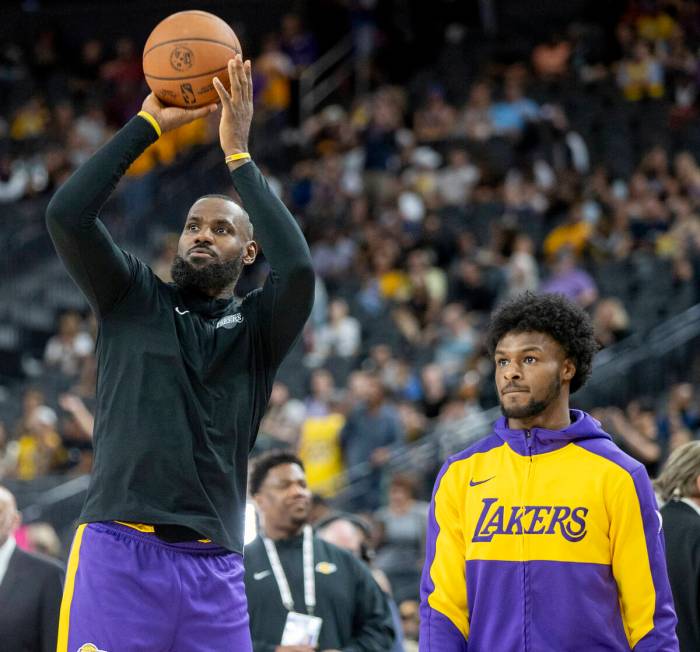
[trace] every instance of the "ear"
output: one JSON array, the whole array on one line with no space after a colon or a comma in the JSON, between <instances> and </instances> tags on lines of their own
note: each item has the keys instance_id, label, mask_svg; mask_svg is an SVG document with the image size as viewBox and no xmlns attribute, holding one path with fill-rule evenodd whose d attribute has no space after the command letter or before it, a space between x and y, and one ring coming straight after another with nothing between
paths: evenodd
<instances>
[{"instance_id":1,"label":"ear","mask_svg":"<svg viewBox=\"0 0 700 652\"><path fill-rule=\"evenodd\" d=\"M571 382L576 373L576 368L573 362L570 358L565 358L565 359L562 365L561 374L561 379L564 381Z\"/></svg>"},{"instance_id":2,"label":"ear","mask_svg":"<svg viewBox=\"0 0 700 652\"><path fill-rule=\"evenodd\" d=\"M695 481L696 487L696 489L698 493L699 496L700 494L700 476L699 474Z\"/></svg>"},{"instance_id":3,"label":"ear","mask_svg":"<svg viewBox=\"0 0 700 652\"><path fill-rule=\"evenodd\" d=\"M243 258L244 265L248 265L252 264L255 260L257 256L258 252L258 246L256 242L252 240L245 244L244 250L245 252Z\"/></svg>"},{"instance_id":4,"label":"ear","mask_svg":"<svg viewBox=\"0 0 700 652\"><path fill-rule=\"evenodd\" d=\"M251 499L258 513L260 512L262 505L262 498L261 494L256 494L251 496Z\"/></svg>"}]
</instances>

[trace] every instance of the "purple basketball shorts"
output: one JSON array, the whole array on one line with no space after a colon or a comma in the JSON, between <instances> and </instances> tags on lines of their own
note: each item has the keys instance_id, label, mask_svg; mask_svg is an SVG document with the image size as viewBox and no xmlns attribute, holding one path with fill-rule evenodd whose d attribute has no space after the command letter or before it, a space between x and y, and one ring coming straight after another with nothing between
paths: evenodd
<instances>
[{"instance_id":1,"label":"purple basketball shorts","mask_svg":"<svg viewBox=\"0 0 700 652\"><path fill-rule=\"evenodd\" d=\"M72 545L61 608L57 652L252 652L245 590L243 557L210 543L195 542L166 543L155 536L111 521L79 525Z\"/></svg>"}]
</instances>

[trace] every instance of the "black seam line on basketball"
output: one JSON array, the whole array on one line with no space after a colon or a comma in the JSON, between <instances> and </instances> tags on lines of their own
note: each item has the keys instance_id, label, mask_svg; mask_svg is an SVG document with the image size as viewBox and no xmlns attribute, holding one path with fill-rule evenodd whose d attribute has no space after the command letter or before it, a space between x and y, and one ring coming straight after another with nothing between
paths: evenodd
<instances>
[{"instance_id":1,"label":"black seam line on basketball","mask_svg":"<svg viewBox=\"0 0 700 652\"><path fill-rule=\"evenodd\" d=\"M151 75L144 73L144 75L150 79L162 81L183 81L213 74L219 72L224 71L228 68L224 67L222 68L216 69L195 75L188 75L181 77L159 77Z\"/></svg>"},{"instance_id":2,"label":"black seam line on basketball","mask_svg":"<svg viewBox=\"0 0 700 652\"><path fill-rule=\"evenodd\" d=\"M155 49L162 46L178 42L187 42L194 41L215 43L223 46L239 54L242 52L234 48L228 44L220 41L206 38L196 37L190 38L186 37L173 39L159 43L144 51L143 56L144 57L150 52Z\"/></svg>"}]
</instances>

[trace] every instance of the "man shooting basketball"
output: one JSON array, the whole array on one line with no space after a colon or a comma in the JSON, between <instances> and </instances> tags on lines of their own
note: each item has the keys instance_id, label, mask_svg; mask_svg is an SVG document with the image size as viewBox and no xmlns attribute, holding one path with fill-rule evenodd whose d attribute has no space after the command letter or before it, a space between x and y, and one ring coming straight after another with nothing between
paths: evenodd
<instances>
[{"instance_id":1,"label":"man shooting basketball","mask_svg":"<svg viewBox=\"0 0 700 652\"><path fill-rule=\"evenodd\" d=\"M277 369L303 327L312 305L314 279L308 247L292 216L272 192L248 154L247 141L253 113L251 67L238 56L229 63L230 95L217 78L214 83L222 104L220 140L242 207L224 196L208 195L197 200L188 212L173 268L174 284L163 284L141 260L117 247L97 215L128 166L163 133L214 111L214 106L188 110L164 106L151 94L145 99L142 110L68 180L51 201L47 211L47 227L62 260L99 319L97 403L94 470L70 556L59 627L58 651L251 650L243 577L243 527L248 459ZM260 241L272 269L263 287L240 300L232 294L242 268L255 261Z\"/></svg>"}]
</instances>

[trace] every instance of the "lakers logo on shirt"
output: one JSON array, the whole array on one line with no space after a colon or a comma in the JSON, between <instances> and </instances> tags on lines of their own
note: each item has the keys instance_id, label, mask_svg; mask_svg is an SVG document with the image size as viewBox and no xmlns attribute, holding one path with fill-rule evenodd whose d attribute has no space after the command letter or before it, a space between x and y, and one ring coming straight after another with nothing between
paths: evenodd
<instances>
[{"instance_id":1,"label":"lakers logo on shirt","mask_svg":"<svg viewBox=\"0 0 700 652\"><path fill-rule=\"evenodd\" d=\"M315 568L317 572L325 575L329 575L337 571L337 567L335 564L328 562L324 561L318 563Z\"/></svg>"},{"instance_id":2,"label":"lakers logo on shirt","mask_svg":"<svg viewBox=\"0 0 700 652\"><path fill-rule=\"evenodd\" d=\"M215 328L223 327L227 329L232 329L238 324L242 323L244 318L240 312L235 314L226 316L220 319L217 323Z\"/></svg>"},{"instance_id":3,"label":"lakers logo on shirt","mask_svg":"<svg viewBox=\"0 0 700 652\"><path fill-rule=\"evenodd\" d=\"M107 652L103 650L100 650L97 646L92 643L87 643L82 645L78 648L77 652Z\"/></svg>"},{"instance_id":4,"label":"lakers logo on shirt","mask_svg":"<svg viewBox=\"0 0 700 652\"><path fill-rule=\"evenodd\" d=\"M589 512L588 508L580 506L572 508L568 506L524 505L509 506L499 505L497 498L483 498L483 507L475 528L472 542L491 542L495 535L560 535L569 542L579 542L586 536L587 526L585 518Z\"/></svg>"}]
</instances>

